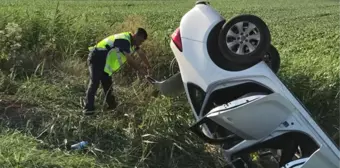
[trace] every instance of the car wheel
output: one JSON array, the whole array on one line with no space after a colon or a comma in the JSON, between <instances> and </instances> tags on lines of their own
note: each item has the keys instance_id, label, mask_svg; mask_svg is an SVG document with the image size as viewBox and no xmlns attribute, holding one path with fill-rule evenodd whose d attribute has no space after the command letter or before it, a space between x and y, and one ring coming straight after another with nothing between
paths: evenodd
<instances>
[{"instance_id":1,"label":"car wheel","mask_svg":"<svg viewBox=\"0 0 340 168\"><path fill-rule=\"evenodd\" d=\"M177 60L175 59L177 58L173 58L173 59L170 64L170 71L171 75L175 75L176 73L180 72L180 71Z\"/></svg>"},{"instance_id":2,"label":"car wheel","mask_svg":"<svg viewBox=\"0 0 340 168\"><path fill-rule=\"evenodd\" d=\"M263 60L272 70L275 74L276 73L279 71L280 67L281 60L280 57L278 50L272 45L271 44L269 49L265 54Z\"/></svg>"},{"instance_id":3,"label":"car wheel","mask_svg":"<svg viewBox=\"0 0 340 168\"><path fill-rule=\"evenodd\" d=\"M271 37L270 32L267 26L262 19L256 16L252 15L240 15L233 18L229 21L225 23L220 31L219 35L218 44L221 51L224 57L229 60L233 62L238 64L242 64L246 65L258 63L262 60L265 53L269 48L271 41Z\"/></svg>"}]
</instances>

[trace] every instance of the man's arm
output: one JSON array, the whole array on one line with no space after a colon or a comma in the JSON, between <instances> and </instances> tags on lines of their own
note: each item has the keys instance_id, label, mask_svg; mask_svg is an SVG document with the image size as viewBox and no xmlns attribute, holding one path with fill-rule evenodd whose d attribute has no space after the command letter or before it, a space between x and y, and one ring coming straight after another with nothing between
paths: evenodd
<instances>
[{"instance_id":1,"label":"man's arm","mask_svg":"<svg viewBox=\"0 0 340 168\"><path fill-rule=\"evenodd\" d=\"M130 42L128 40L120 39L116 39L114 45L115 46L118 48L120 52L124 54L127 60L127 63L133 67L134 69L138 71L144 75L146 74L143 68L142 70L138 63L134 60L132 56L133 54L130 49Z\"/></svg>"},{"instance_id":2,"label":"man's arm","mask_svg":"<svg viewBox=\"0 0 340 168\"><path fill-rule=\"evenodd\" d=\"M151 67L149 62L146 56L144 51L140 48L135 52L137 52L139 56L146 65L147 65L148 69L152 68Z\"/></svg>"},{"instance_id":3,"label":"man's arm","mask_svg":"<svg viewBox=\"0 0 340 168\"><path fill-rule=\"evenodd\" d=\"M127 63L132 66L135 70L139 71L143 74L145 74L145 72L138 64L132 57L132 54L130 53L124 52L125 57L126 55Z\"/></svg>"}]
</instances>

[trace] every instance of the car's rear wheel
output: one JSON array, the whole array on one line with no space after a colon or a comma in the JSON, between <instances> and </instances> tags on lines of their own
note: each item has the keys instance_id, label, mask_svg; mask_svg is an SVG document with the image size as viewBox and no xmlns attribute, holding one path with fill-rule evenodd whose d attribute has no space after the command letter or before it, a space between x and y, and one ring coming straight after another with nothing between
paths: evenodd
<instances>
[{"instance_id":1,"label":"car's rear wheel","mask_svg":"<svg viewBox=\"0 0 340 168\"><path fill-rule=\"evenodd\" d=\"M269 49L265 54L263 60L272 70L274 73L278 73L279 69L280 69L280 65L281 61L279 53L277 49L271 44Z\"/></svg>"},{"instance_id":2,"label":"car's rear wheel","mask_svg":"<svg viewBox=\"0 0 340 168\"><path fill-rule=\"evenodd\" d=\"M266 52L270 48L271 38L270 31L264 21L258 17L253 15L240 15L233 18L229 21L225 23L220 31L219 35L218 44L221 51L224 57L233 62L239 64L247 65L256 63L262 60Z\"/></svg>"},{"instance_id":3,"label":"car's rear wheel","mask_svg":"<svg viewBox=\"0 0 340 168\"><path fill-rule=\"evenodd\" d=\"M174 57L171 62L170 65L170 71L171 75L175 75L176 73L180 72L180 70L178 64L178 63L175 57Z\"/></svg>"}]
</instances>

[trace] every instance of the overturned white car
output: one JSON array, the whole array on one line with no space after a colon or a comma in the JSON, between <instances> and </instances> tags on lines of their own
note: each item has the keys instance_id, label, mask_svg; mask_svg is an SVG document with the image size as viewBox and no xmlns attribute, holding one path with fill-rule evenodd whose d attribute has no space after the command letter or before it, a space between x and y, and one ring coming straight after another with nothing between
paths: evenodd
<instances>
[{"instance_id":1,"label":"overturned white car","mask_svg":"<svg viewBox=\"0 0 340 168\"><path fill-rule=\"evenodd\" d=\"M251 15L239 15L227 21L205 1L199 1L182 17L180 25L172 35L171 47L180 71L175 77L181 80L176 83L183 86L197 121L190 129L208 143L220 145L226 159L230 163L230 167L242 168L251 167L250 154L257 151L274 151L279 155L277 167L288 168L338 168L340 160L340 152L334 143L312 118L307 110L303 105L287 88L276 75L280 65L280 57L276 49L271 43L270 31L264 22L258 17Z\"/></svg>"}]
</instances>

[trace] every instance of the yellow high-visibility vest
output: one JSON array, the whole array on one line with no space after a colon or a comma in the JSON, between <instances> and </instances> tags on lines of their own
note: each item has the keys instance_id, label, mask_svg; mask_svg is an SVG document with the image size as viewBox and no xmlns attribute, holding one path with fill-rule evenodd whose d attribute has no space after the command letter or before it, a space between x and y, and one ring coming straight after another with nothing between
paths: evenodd
<instances>
[{"instance_id":1,"label":"yellow high-visibility vest","mask_svg":"<svg viewBox=\"0 0 340 168\"><path fill-rule=\"evenodd\" d=\"M93 47L89 47L89 50L92 51L96 49L99 50L107 50L107 46L113 49L107 52L109 53L107 54L106 63L104 68L104 72L105 72L110 76L115 72L119 70L122 66L122 65L126 63L126 56L122 53L120 52L118 48L115 48L114 43L115 40L118 39L124 39L129 41L130 43L130 49L131 53L134 52L135 48L131 43L131 41L130 37L131 32L122 32L124 33L115 34L108 37L102 40L96 45Z\"/></svg>"}]
</instances>

